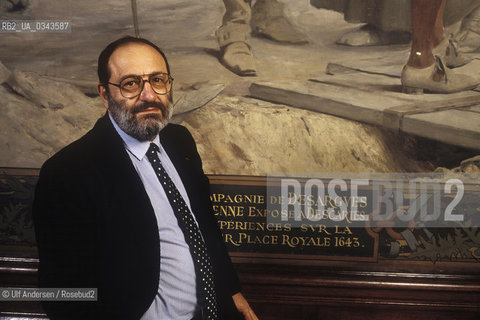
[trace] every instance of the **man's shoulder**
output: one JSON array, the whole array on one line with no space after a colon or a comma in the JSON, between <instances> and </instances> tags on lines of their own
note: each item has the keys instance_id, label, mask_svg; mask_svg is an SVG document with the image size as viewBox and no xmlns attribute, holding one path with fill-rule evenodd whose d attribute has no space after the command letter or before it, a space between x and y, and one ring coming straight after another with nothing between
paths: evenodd
<instances>
[{"instance_id":1,"label":"man's shoulder","mask_svg":"<svg viewBox=\"0 0 480 320\"><path fill-rule=\"evenodd\" d=\"M72 142L57 152L44 163L43 167L60 170L67 170L84 168L92 164L99 155L99 153L103 150L101 141L107 137L102 137L102 133L100 131L99 126L104 119L100 118L97 122L94 127L81 137L78 139Z\"/></svg>"},{"instance_id":2,"label":"man's shoulder","mask_svg":"<svg viewBox=\"0 0 480 320\"><path fill-rule=\"evenodd\" d=\"M185 127L181 125L177 124L169 123L166 127L161 130L159 135L162 142L166 140L171 141L175 141L175 143L179 144L183 144L186 142L191 143L195 143L193 138L189 130Z\"/></svg>"},{"instance_id":3,"label":"man's shoulder","mask_svg":"<svg viewBox=\"0 0 480 320\"><path fill-rule=\"evenodd\" d=\"M182 134L191 136L191 135L189 131L186 127L179 124L169 123L166 127L161 130L160 135L165 134L163 135Z\"/></svg>"}]
</instances>

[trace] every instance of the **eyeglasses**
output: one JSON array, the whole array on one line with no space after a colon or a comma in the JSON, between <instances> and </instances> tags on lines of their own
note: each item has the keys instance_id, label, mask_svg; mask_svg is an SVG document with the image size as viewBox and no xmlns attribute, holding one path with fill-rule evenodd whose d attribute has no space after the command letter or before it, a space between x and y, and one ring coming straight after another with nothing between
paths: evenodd
<instances>
[{"instance_id":1,"label":"eyeglasses","mask_svg":"<svg viewBox=\"0 0 480 320\"><path fill-rule=\"evenodd\" d=\"M142 91L144 87L145 82L149 82L154 92L161 95L165 95L171 91L173 79L169 74L163 73L154 73L156 74L145 75L143 76L148 76L148 80L144 80L141 76L131 76L124 79L118 84L108 82L105 84L110 84L120 88L120 91L123 97L128 98L133 98L139 95Z\"/></svg>"}]
</instances>

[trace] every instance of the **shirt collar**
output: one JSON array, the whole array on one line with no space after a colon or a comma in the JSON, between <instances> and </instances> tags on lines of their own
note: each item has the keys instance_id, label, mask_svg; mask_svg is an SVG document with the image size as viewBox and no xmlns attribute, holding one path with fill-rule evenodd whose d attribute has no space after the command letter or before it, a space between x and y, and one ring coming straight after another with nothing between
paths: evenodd
<instances>
[{"instance_id":1,"label":"shirt collar","mask_svg":"<svg viewBox=\"0 0 480 320\"><path fill-rule=\"evenodd\" d=\"M158 134L153 141L140 141L132 137L123 131L117 124L110 114L108 114L111 121L113 125L117 132L123 140L126 147L139 161L141 161L150 147L150 143L155 143L160 149L161 152L163 148L162 148Z\"/></svg>"}]
</instances>

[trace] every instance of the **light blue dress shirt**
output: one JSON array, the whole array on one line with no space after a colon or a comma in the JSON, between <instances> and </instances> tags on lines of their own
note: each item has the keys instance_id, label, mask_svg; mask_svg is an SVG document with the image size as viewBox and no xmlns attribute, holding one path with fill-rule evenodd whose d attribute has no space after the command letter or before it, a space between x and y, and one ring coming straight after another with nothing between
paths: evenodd
<instances>
[{"instance_id":1,"label":"light blue dress shirt","mask_svg":"<svg viewBox=\"0 0 480 320\"><path fill-rule=\"evenodd\" d=\"M178 225L175 215L163 188L156 176L153 168L145 155L150 145L150 141L142 142L130 136L117 126L114 120L110 118L116 130L123 140L129 156L142 182L149 197L156 216L160 239L161 262L160 267L160 278L158 292L152 304L140 320L189 320L193 318L197 301L196 294L196 279L193 261L182 231ZM153 141L160 149L158 156L164 168L191 209L188 197L183 184L174 166L163 148L158 136Z\"/></svg>"}]
</instances>

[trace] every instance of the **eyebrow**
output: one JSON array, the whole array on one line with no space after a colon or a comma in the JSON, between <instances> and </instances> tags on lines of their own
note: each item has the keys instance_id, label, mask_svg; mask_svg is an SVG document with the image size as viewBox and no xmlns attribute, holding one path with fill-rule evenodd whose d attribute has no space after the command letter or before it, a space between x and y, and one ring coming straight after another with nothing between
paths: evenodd
<instances>
[{"instance_id":1,"label":"eyebrow","mask_svg":"<svg viewBox=\"0 0 480 320\"><path fill-rule=\"evenodd\" d=\"M164 74L169 75L167 74L169 73L160 71L156 71L148 74L140 74L142 75L134 74L128 74L120 78L119 82L120 82L126 79L131 77L135 77L150 76L156 74Z\"/></svg>"}]
</instances>

